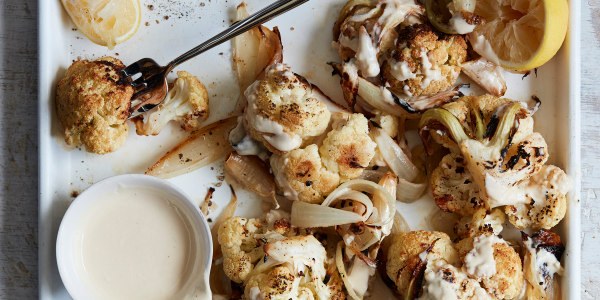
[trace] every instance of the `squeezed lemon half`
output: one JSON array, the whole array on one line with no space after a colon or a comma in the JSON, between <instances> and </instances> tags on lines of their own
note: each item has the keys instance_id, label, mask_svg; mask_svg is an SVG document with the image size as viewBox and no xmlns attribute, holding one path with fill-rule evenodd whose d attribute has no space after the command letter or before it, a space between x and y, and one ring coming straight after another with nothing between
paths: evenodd
<instances>
[{"instance_id":1,"label":"squeezed lemon half","mask_svg":"<svg viewBox=\"0 0 600 300\"><path fill-rule=\"evenodd\" d=\"M474 49L481 55L500 64L504 68L517 71L525 71L541 66L553 57L561 46L565 38L567 30L569 8L566 0L531 0L527 1L501 0L476 1L475 13L485 19L485 23L477 26L469 36Z\"/></svg>"},{"instance_id":2,"label":"squeezed lemon half","mask_svg":"<svg viewBox=\"0 0 600 300\"><path fill-rule=\"evenodd\" d=\"M64 7L74 23L81 32L94 43L105 46L111 49L116 45L130 38L137 30L139 26L141 18L141 13L139 0L61 0Z\"/></svg>"}]
</instances>

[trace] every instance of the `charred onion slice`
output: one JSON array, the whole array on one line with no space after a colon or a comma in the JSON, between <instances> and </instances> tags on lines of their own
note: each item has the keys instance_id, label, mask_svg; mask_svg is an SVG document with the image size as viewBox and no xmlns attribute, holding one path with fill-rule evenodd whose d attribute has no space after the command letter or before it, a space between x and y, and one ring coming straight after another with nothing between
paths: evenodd
<instances>
[{"instance_id":1,"label":"charred onion slice","mask_svg":"<svg viewBox=\"0 0 600 300\"><path fill-rule=\"evenodd\" d=\"M260 25L234 38L234 64L237 75L239 85L242 92L253 82L256 80L266 67L272 64L282 62L283 54L282 55L283 48L281 42L279 31L276 27L271 32L267 27ZM246 8L246 4L243 3L237 6L236 19L239 21L249 16Z\"/></svg>"},{"instance_id":2,"label":"charred onion slice","mask_svg":"<svg viewBox=\"0 0 600 300\"><path fill-rule=\"evenodd\" d=\"M360 297L355 293L355 289L349 281L344 262L342 248L344 244L341 240L337 245L335 257L335 260L338 271L343 282L349 297L354 300L362 300L362 297Z\"/></svg>"},{"instance_id":3,"label":"charred onion slice","mask_svg":"<svg viewBox=\"0 0 600 300\"><path fill-rule=\"evenodd\" d=\"M390 207L394 207L395 203L394 197L382 186L370 181L359 179L355 179L347 182L341 185L328 196L323 203L319 205L296 201L292 204L291 221L292 225L305 228L334 226L353 223L364 222L376 226L380 226L385 223L392 221L393 215L389 216L381 216L380 212L385 212L390 211ZM331 207L342 201L353 202L352 206L346 206L342 208ZM363 192L373 195L376 194L384 200L374 202L366 195ZM373 216L373 210L377 210L377 216L385 217L385 219L379 217ZM359 210L355 212L356 209L350 210L348 209L357 206ZM369 223L370 217L373 223Z\"/></svg>"},{"instance_id":4,"label":"charred onion slice","mask_svg":"<svg viewBox=\"0 0 600 300\"><path fill-rule=\"evenodd\" d=\"M401 178L411 181L415 179L420 172L407 155L397 143L386 133L382 129L376 128L371 129L373 139L376 143L386 163L395 174Z\"/></svg>"},{"instance_id":5,"label":"charred onion slice","mask_svg":"<svg viewBox=\"0 0 600 300\"><path fill-rule=\"evenodd\" d=\"M497 128L494 135L490 141L490 146L501 148L509 142L509 138L511 134L514 134L513 129L515 127L516 115L521 111L522 107L520 103L513 103L503 115Z\"/></svg>"},{"instance_id":6,"label":"charred onion slice","mask_svg":"<svg viewBox=\"0 0 600 300\"><path fill-rule=\"evenodd\" d=\"M265 164L258 156L243 156L234 151L229 154L224 164L226 172L230 175L245 189L253 192L263 197L270 199L277 206L277 202L275 199L276 188L274 178Z\"/></svg>"},{"instance_id":7,"label":"charred onion slice","mask_svg":"<svg viewBox=\"0 0 600 300\"><path fill-rule=\"evenodd\" d=\"M354 12L355 8L362 7L370 7L372 0L349 0L344 6L340 12L339 16L334 25L333 32L333 40L336 41L339 39L341 24Z\"/></svg>"},{"instance_id":8,"label":"charred onion slice","mask_svg":"<svg viewBox=\"0 0 600 300\"><path fill-rule=\"evenodd\" d=\"M425 2L427 15L428 19L435 28L446 34L465 34L471 32L475 24L471 25L464 20L464 15L474 16L473 13L475 9L476 1L474 0L426 0ZM461 30L452 24L453 18L458 18L468 26L470 30ZM474 19L470 21L473 23Z\"/></svg>"},{"instance_id":9,"label":"charred onion slice","mask_svg":"<svg viewBox=\"0 0 600 300\"><path fill-rule=\"evenodd\" d=\"M228 153L233 151L228 138L230 130L237 124L237 119L233 117L213 123L193 133L186 139L168 152L146 171L145 174L161 178L170 178L188 173L205 166L223 157Z\"/></svg>"},{"instance_id":10,"label":"charred onion slice","mask_svg":"<svg viewBox=\"0 0 600 300\"><path fill-rule=\"evenodd\" d=\"M422 116L419 123L420 131L421 136L423 136L423 132L428 130L427 126L433 123L441 123L450 133L455 142L459 144L469 138L465 132L461 124L455 116L451 113L445 109L441 108L434 108L425 112Z\"/></svg>"},{"instance_id":11,"label":"charred onion slice","mask_svg":"<svg viewBox=\"0 0 600 300\"><path fill-rule=\"evenodd\" d=\"M503 73L503 69L499 66L482 57L479 59L463 63L461 68L462 72L474 81L486 91L491 94L497 97L502 97L505 93L507 88L505 79Z\"/></svg>"}]
</instances>

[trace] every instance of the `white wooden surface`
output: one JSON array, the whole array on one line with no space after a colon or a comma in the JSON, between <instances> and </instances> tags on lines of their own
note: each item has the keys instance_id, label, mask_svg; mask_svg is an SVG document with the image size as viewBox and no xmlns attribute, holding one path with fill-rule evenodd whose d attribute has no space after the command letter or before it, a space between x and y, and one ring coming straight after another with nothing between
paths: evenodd
<instances>
[{"instance_id":1,"label":"white wooden surface","mask_svg":"<svg viewBox=\"0 0 600 300\"><path fill-rule=\"evenodd\" d=\"M37 299L37 219L38 160L37 145L37 22L37 0L0 0L0 299ZM597 299L600 295L600 220L600 155L600 0L585 0L582 4L582 59L582 165L582 250L582 299Z\"/></svg>"}]
</instances>

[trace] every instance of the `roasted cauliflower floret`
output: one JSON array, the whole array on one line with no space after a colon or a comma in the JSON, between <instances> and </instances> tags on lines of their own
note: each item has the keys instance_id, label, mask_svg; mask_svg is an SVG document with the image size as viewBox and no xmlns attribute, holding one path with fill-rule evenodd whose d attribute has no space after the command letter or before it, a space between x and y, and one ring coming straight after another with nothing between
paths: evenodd
<instances>
[{"instance_id":1,"label":"roasted cauliflower floret","mask_svg":"<svg viewBox=\"0 0 600 300\"><path fill-rule=\"evenodd\" d=\"M321 134L327 129L331 115L324 102L326 96L315 86L302 77L292 72L289 67L282 64L275 64L266 69L264 78L255 81L244 93L247 100L247 106L244 112L244 124L249 134L255 139L262 142L272 152L281 154L300 147L304 141Z\"/></svg>"},{"instance_id":2,"label":"roasted cauliflower floret","mask_svg":"<svg viewBox=\"0 0 600 300\"><path fill-rule=\"evenodd\" d=\"M517 229L531 228L535 230L544 229L550 229L559 223L565 217L567 206L566 194L571 189L571 183L564 171L557 167L552 165L544 165L541 170L528 180L515 186L512 196L527 199L519 201L521 204L505 206L505 211L509 218L509 220Z\"/></svg>"},{"instance_id":3,"label":"roasted cauliflower floret","mask_svg":"<svg viewBox=\"0 0 600 300\"><path fill-rule=\"evenodd\" d=\"M412 231L411 232L401 233L395 236L388 250L387 255L386 272L389 278L395 283L399 293L404 296L407 290L415 269L422 260L432 261L441 260L449 264L456 264L458 261L458 255L449 236L442 232Z\"/></svg>"},{"instance_id":4,"label":"roasted cauliflower floret","mask_svg":"<svg viewBox=\"0 0 600 300\"><path fill-rule=\"evenodd\" d=\"M271 299L275 300L278 299L282 300L293 299L314 299L315 297L310 289L299 286L300 278L296 278L290 269L290 268L283 266L278 266L265 273L260 273L250 278L244 292L245 299Z\"/></svg>"},{"instance_id":5,"label":"roasted cauliflower floret","mask_svg":"<svg viewBox=\"0 0 600 300\"><path fill-rule=\"evenodd\" d=\"M518 185L527 180L541 169L548 158L547 144L540 134L533 131L533 120L530 112L522 103L507 99L501 99L488 95L478 97L468 96L460 98L457 102L445 105L441 108L429 109L423 116L420 124L422 137L427 143L431 137L449 149L454 154L463 158L465 179L474 182L480 196L487 208L526 203L525 197L514 197L519 191ZM437 177L432 177L432 184L436 201L447 194L435 193L436 187L445 187L449 174L443 174L442 169ZM471 200L459 194L453 194L454 201L463 203ZM459 176L455 175L457 181Z\"/></svg>"},{"instance_id":6,"label":"roasted cauliflower floret","mask_svg":"<svg viewBox=\"0 0 600 300\"><path fill-rule=\"evenodd\" d=\"M360 32L363 31L368 37L373 45L378 44L377 53L385 53L389 47L391 47L396 36L396 28L402 25L407 18L412 22L420 22L419 18L423 17L424 7L412 1L374 1L348 1L341 11L333 31L333 35L340 57L343 61L347 61L357 56L357 52L361 52L360 37Z\"/></svg>"},{"instance_id":7,"label":"roasted cauliflower floret","mask_svg":"<svg viewBox=\"0 0 600 300\"><path fill-rule=\"evenodd\" d=\"M463 263L463 270L472 278L478 280L488 293L499 299L512 299L518 296L522 292L524 278L522 268L521 260L517 252L502 239L496 236L483 234L475 237L461 240L456 245Z\"/></svg>"},{"instance_id":8,"label":"roasted cauliflower floret","mask_svg":"<svg viewBox=\"0 0 600 300\"><path fill-rule=\"evenodd\" d=\"M332 119L332 130L327 133L319 148L315 143L301 149L295 149L287 153L280 155L275 154L271 156L270 162L278 187L288 199L314 203L319 203L343 181L357 178L369 164L375 153L376 143L372 141L369 135L368 120L361 114L335 113Z\"/></svg>"},{"instance_id":9,"label":"roasted cauliflower floret","mask_svg":"<svg viewBox=\"0 0 600 300\"><path fill-rule=\"evenodd\" d=\"M443 157L438 166L435 168L430 177L430 181L434 200L437 206L444 211L456 213L465 216L470 216L479 208L486 206L472 177L464 165L464 161L461 155L452 153Z\"/></svg>"},{"instance_id":10,"label":"roasted cauliflower floret","mask_svg":"<svg viewBox=\"0 0 600 300\"><path fill-rule=\"evenodd\" d=\"M265 255L262 247L268 240L280 239L284 238L295 233L292 229L288 219L284 217L275 217L276 220L254 219L249 219L238 217L232 217L224 222L218 230L218 241L222 251L224 260L223 265L225 273L231 280L240 283L246 280L253 268L255 263Z\"/></svg>"},{"instance_id":11,"label":"roasted cauliflower floret","mask_svg":"<svg viewBox=\"0 0 600 300\"><path fill-rule=\"evenodd\" d=\"M377 144L371 140L369 135L368 120L361 114L351 114L338 122L334 122L332 129L327 135L319 149L323 164L331 172L338 173L342 181L352 179L361 175L363 170L368 166L374 155Z\"/></svg>"},{"instance_id":12,"label":"roasted cauliflower floret","mask_svg":"<svg viewBox=\"0 0 600 300\"><path fill-rule=\"evenodd\" d=\"M123 145L128 135L128 126L126 122L129 116L130 101L133 94L133 88L121 81L120 71L125 67L120 60L110 57L105 57L94 61L82 60L74 62L67 70L64 77L58 82L55 99L57 116L64 130L65 140L68 145L75 146L82 144L88 152L103 154L115 151Z\"/></svg>"},{"instance_id":13,"label":"roasted cauliflower floret","mask_svg":"<svg viewBox=\"0 0 600 300\"><path fill-rule=\"evenodd\" d=\"M472 216L466 216L460 219L458 223L455 226L455 231L458 237L462 239L470 237L474 237L482 234L491 235L499 235L503 229L503 223L505 222L506 218L502 210L498 208L492 210L489 214L485 208L478 208Z\"/></svg>"},{"instance_id":14,"label":"roasted cauliflower floret","mask_svg":"<svg viewBox=\"0 0 600 300\"><path fill-rule=\"evenodd\" d=\"M382 74L385 81L390 85L389 89L398 94L406 94L410 96L431 95L451 88L460 74L461 64L465 61L467 45L463 37L459 35L447 35L439 33L427 24L414 24L400 29L396 43L396 48L389 59L383 63Z\"/></svg>"},{"instance_id":15,"label":"roasted cauliflower floret","mask_svg":"<svg viewBox=\"0 0 600 300\"><path fill-rule=\"evenodd\" d=\"M479 300L492 299L485 289L483 289L477 281L468 277L465 273L454 266L442 260L436 260L428 263L423 276L423 289L422 296L417 299L438 300L454 299L467 300Z\"/></svg>"},{"instance_id":16,"label":"roasted cauliflower floret","mask_svg":"<svg viewBox=\"0 0 600 300\"><path fill-rule=\"evenodd\" d=\"M252 299L344 299L339 278L327 273L327 253L322 244L312 235L297 236L270 242L264 245L265 258L258 263L248 279L245 289L245 297ZM328 283L324 282L327 276L332 276Z\"/></svg>"},{"instance_id":17,"label":"roasted cauliflower floret","mask_svg":"<svg viewBox=\"0 0 600 300\"><path fill-rule=\"evenodd\" d=\"M177 71L178 78L174 81L173 87L170 88L164 101L153 110L147 114L144 119L138 117L135 122L136 128L137 135L157 135L167 123L173 120L180 122L183 129L189 131L199 129L200 121L205 120L209 114L209 100L207 90L200 80L186 71Z\"/></svg>"},{"instance_id":18,"label":"roasted cauliflower floret","mask_svg":"<svg viewBox=\"0 0 600 300\"><path fill-rule=\"evenodd\" d=\"M339 175L326 169L323 165L318 148L314 143L303 149L296 149L284 154L280 156L275 154L272 155L270 161L276 182L279 188L288 199L304 201L310 203L321 203L327 195L333 191L340 184L340 179Z\"/></svg>"}]
</instances>

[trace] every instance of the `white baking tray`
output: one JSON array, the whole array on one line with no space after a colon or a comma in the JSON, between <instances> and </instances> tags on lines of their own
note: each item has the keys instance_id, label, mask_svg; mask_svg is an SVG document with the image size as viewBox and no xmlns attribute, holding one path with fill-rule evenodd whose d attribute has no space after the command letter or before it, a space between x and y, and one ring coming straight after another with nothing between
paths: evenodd
<instances>
[{"instance_id":1,"label":"white baking tray","mask_svg":"<svg viewBox=\"0 0 600 300\"><path fill-rule=\"evenodd\" d=\"M127 64L144 57L150 57L161 63L165 63L222 30L231 23L237 1L183 0L142 0L142 23L137 33L129 40L112 50L93 44L76 30L58 1L39 0L39 152L40 157L39 234L39 290L41 299L70 299L57 272L55 253L55 240L60 220L76 193L109 176L128 173L140 173L185 136L176 126L166 128L158 137L138 137L132 129L125 146L116 152L101 156L66 147L54 111L54 87L68 66L79 57L93 59L108 55L115 56ZM534 93L544 102L536 115L536 129L546 137L550 151L550 162L564 168L574 181L574 189L569 195L569 209L566 217L557 228L567 247L564 258L566 273L562 278L564 299L580 299L580 130L579 57L580 5L579 0L570 2L570 30L565 44L554 59L539 69L537 77L532 75L522 80L519 74L508 74L508 98L527 100ZM333 99L342 100L338 77L332 77L327 61L338 61L337 55L331 47L331 29L344 0L319 1L313 0L292 11L269 22L268 26L278 26L281 32L284 48L284 61L319 87ZM239 92L232 68L230 43L226 43L180 66L179 70L187 70L201 79L207 87L210 97L211 121L226 117L236 100ZM209 187L216 185L222 172L222 161L171 180L200 203ZM413 229L426 229L430 227L425 220L435 209L430 198L411 204L398 204ZM239 191L240 203L236 214L255 217L260 211L258 200L247 193ZM218 208L210 215L214 218L229 200L229 190L224 183L213 195ZM270 1L248 0L249 11L253 12L264 6Z\"/></svg>"}]
</instances>

